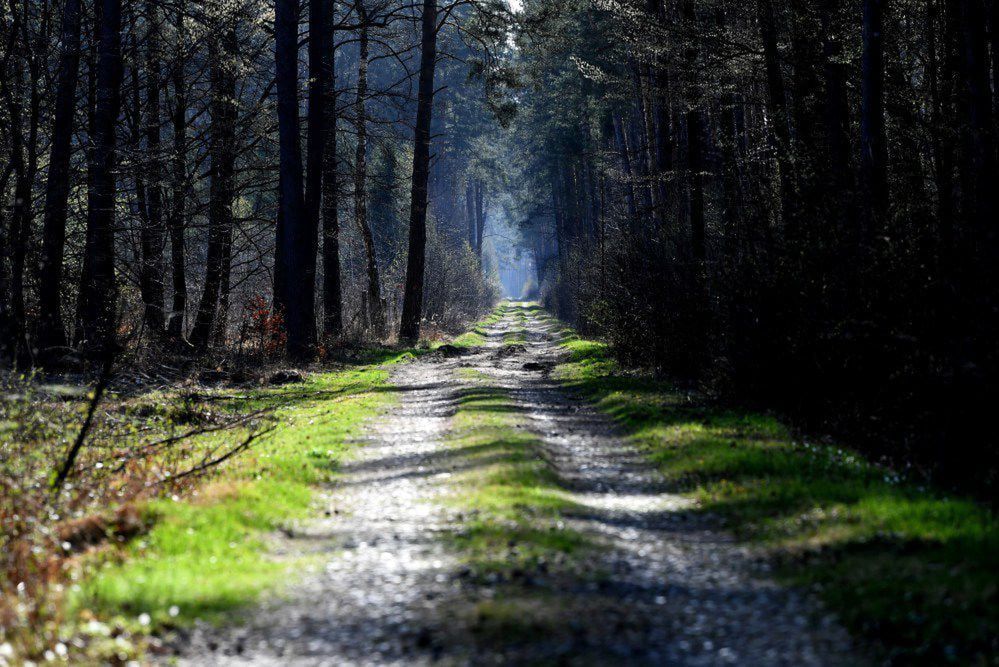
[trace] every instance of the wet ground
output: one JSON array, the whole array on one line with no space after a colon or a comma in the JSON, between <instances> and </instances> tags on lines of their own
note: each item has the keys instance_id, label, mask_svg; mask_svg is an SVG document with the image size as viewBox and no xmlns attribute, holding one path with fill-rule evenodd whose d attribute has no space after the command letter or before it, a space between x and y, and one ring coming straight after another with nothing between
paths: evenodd
<instances>
[{"instance_id":1,"label":"wet ground","mask_svg":"<svg viewBox=\"0 0 999 667\"><path fill-rule=\"evenodd\" d=\"M288 556L311 555L324 563L318 571L305 573L290 589L227 627L200 626L175 647L180 655L164 659L188 665L513 664L832 665L859 663L846 633L806 595L775 584L759 561L683 497L668 492L654 468L616 436L609 420L564 391L547 373L561 354L549 322L528 309L514 308L487 330L487 345L464 355L437 355L398 367L392 378L401 399L386 415L370 424L368 435L336 485L323 500L319 516L274 546ZM450 479L464 462L446 443L451 418L471 382L502 391L515 403L521 424L538 438L542 455L579 509L566 518L572 527L600 546L585 570L600 576L567 571L511 583L470 577L448 536L462 529L463 516L445 497L454 490ZM544 608L551 632L482 636L474 610L480 602L500 600L511 592ZM524 342L504 346L514 332Z\"/></svg>"}]
</instances>

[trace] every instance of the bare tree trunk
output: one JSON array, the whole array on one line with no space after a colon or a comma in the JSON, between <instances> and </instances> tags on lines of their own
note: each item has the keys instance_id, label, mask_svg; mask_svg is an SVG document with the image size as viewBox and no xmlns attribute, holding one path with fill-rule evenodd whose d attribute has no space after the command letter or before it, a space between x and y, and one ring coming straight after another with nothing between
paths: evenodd
<instances>
[{"instance_id":1,"label":"bare tree trunk","mask_svg":"<svg viewBox=\"0 0 999 667\"><path fill-rule=\"evenodd\" d=\"M114 351L115 343L115 322L117 302L117 287L114 271L114 235L116 182L114 172L116 140L115 129L121 105L122 60L121 47L121 0L99 0L100 7L98 61L96 76L96 99L88 175L88 216L75 339L89 357L104 358Z\"/></svg>"},{"instance_id":2,"label":"bare tree trunk","mask_svg":"<svg viewBox=\"0 0 999 667\"><path fill-rule=\"evenodd\" d=\"M174 16L178 45L172 76L174 103L172 114L173 133L171 207L167 220L171 251L172 302L167 327L169 336L175 343L181 341L184 335L184 323L187 304L186 251L185 235L187 210L188 182L186 166L187 114L184 43L185 33L184 24L185 2L181 0Z\"/></svg>"},{"instance_id":3,"label":"bare tree trunk","mask_svg":"<svg viewBox=\"0 0 999 667\"><path fill-rule=\"evenodd\" d=\"M14 343L13 347L17 360L26 364L31 364L31 353L28 346L25 300L25 266L28 240L33 216L32 201L32 192L38 164L38 130L40 121L41 101L35 65L29 65L29 82L27 128L23 126L21 102L19 98L10 106L10 120L16 137L12 147L15 178L14 199L10 220L10 336ZM16 135L22 132L26 134L26 141ZM28 60L37 60L29 55ZM25 43L29 37L25 34ZM15 97L21 92L14 92Z\"/></svg>"},{"instance_id":4,"label":"bare tree trunk","mask_svg":"<svg viewBox=\"0 0 999 667\"><path fill-rule=\"evenodd\" d=\"M848 86L848 67L843 61L843 45L839 37L839 23L836 19L841 0L824 0L821 9L821 25L824 36L823 43L823 52L825 75L825 128L828 162L826 169L831 181L827 201L834 208L831 212L841 224L853 217L851 193L854 187L853 176L850 167L850 122L847 92Z\"/></svg>"},{"instance_id":5,"label":"bare tree trunk","mask_svg":"<svg viewBox=\"0 0 999 667\"><path fill-rule=\"evenodd\" d=\"M337 125L335 77L334 0L323 0L326 30L321 60L323 80L325 144L322 167L322 199L323 261L324 270L323 297L324 314L323 331L324 335L336 338L343 334L342 305L342 290L340 274L338 206L339 196L337 165Z\"/></svg>"},{"instance_id":6,"label":"bare tree trunk","mask_svg":"<svg viewBox=\"0 0 999 667\"><path fill-rule=\"evenodd\" d=\"M340 282L340 224L338 207L340 194L337 175L336 136L336 69L334 60L336 51L333 37L334 15L334 0L323 0L327 30L322 56L324 105L323 109L326 146L323 156L323 196L322 207L323 229L323 334L336 338L343 336L343 289Z\"/></svg>"},{"instance_id":7,"label":"bare tree trunk","mask_svg":"<svg viewBox=\"0 0 999 667\"><path fill-rule=\"evenodd\" d=\"M235 27L227 27L221 36L221 50L213 43L210 48L211 86L211 176L208 213L209 235L204 286L191 336L191 342L200 352L207 348L214 330L228 249L231 242L234 189L236 100L235 57L237 47Z\"/></svg>"},{"instance_id":8,"label":"bare tree trunk","mask_svg":"<svg viewBox=\"0 0 999 667\"><path fill-rule=\"evenodd\" d=\"M482 259L482 247L485 227L484 186L480 179L476 179L474 205L476 232L475 252L480 264Z\"/></svg>"},{"instance_id":9,"label":"bare tree trunk","mask_svg":"<svg viewBox=\"0 0 999 667\"><path fill-rule=\"evenodd\" d=\"M368 18L362 0L357 0L356 7L360 24L357 93L355 106L357 142L355 156L354 185L355 219L362 237L367 263L368 293L368 306L370 310L370 321L376 337L381 338L385 336L385 322L382 304L379 272L373 237L367 215L367 134L366 104L369 49Z\"/></svg>"},{"instance_id":10,"label":"bare tree trunk","mask_svg":"<svg viewBox=\"0 0 999 667\"><path fill-rule=\"evenodd\" d=\"M469 176L465 189L465 212L467 223L469 248L474 250L477 245L477 224L474 201L475 199L475 180Z\"/></svg>"},{"instance_id":11,"label":"bare tree trunk","mask_svg":"<svg viewBox=\"0 0 999 667\"><path fill-rule=\"evenodd\" d=\"M637 208L634 187L634 180L629 148L625 138L623 123L619 115L615 114L612 119L613 129L615 142L620 156L625 178L625 196L629 217L629 221L632 227L636 224L637 216Z\"/></svg>"},{"instance_id":12,"label":"bare tree trunk","mask_svg":"<svg viewBox=\"0 0 999 667\"><path fill-rule=\"evenodd\" d=\"M958 4L959 17L965 124L964 158L963 169L966 173L964 179L968 191L964 194L967 221L973 226L973 237L978 251L991 250L996 239L996 164L994 122L992 115L986 35L986 16L983 0L967 0Z\"/></svg>"},{"instance_id":13,"label":"bare tree trunk","mask_svg":"<svg viewBox=\"0 0 999 667\"><path fill-rule=\"evenodd\" d=\"M864 244L869 245L874 236L887 221L888 207L887 141L884 111L884 41L883 34L884 12L884 0L863 0L863 48L861 77L860 180L863 199L861 239Z\"/></svg>"},{"instance_id":14,"label":"bare tree trunk","mask_svg":"<svg viewBox=\"0 0 999 667\"><path fill-rule=\"evenodd\" d=\"M703 180L703 112L698 106L694 106L686 113L688 170L689 176L689 203L691 250L694 259L700 266L704 262L706 255L706 243ZM685 0L683 7L683 18L688 24L691 43L686 52L686 58L691 78L689 98L695 102L700 98L701 90L696 78L696 64L699 54L697 43L696 17L692 0Z\"/></svg>"},{"instance_id":15,"label":"bare tree trunk","mask_svg":"<svg viewBox=\"0 0 999 667\"><path fill-rule=\"evenodd\" d=\"M161 337L164 331L163 249L164 238L161 183L162 179L160 121L160 65L159 14L155 0L149 0L146 4L147 20L149 27L146 43L146 157L147 165L145 171L146 213L141 231L141 243L142 263L140 277L140 289L144 307L144 319L146 327L157 337Z\"/></svg>"},{"instance_id":16,"label":"bare tree trunk","mask_svg":"<svg viewBox=\"0 0 999 667\"><path fill-rule=\"evenodd\" d=\"M927 4L925 19L928 51L927 58L927 75L930 84L931 130L935 180L937 193L937 224L941 248L939 259L947 272L952 264L952 253L954 246L954 190L953 186L954 156L953 142L943 141L951 111L954 73L946 55L952 51L952 36L951 23L948 16L941 16L939 3L947 0L933 0ZM943 23L943 41L942 46L938 40L937 21Z\"/></svg>"},{"instance_id":17,"label":"bare tree trunk","mask_svg":"<svg viewBox=\"0 0 999 667\"><path fill-rule=\"evenodd\" d=\"M299 9L297 0L276 0L275 27L275 52L280 164L278 241L275 266L277 289L275 296L276 306L284 313L287 335L287 351L290 357L297 359L309 358L313 353L315 344L314 280L310 283L306 255L316 252L315 239L310 237L303 191L304 182L300 141L298 91L298 39Z\"/></svg>"},{"instance_id":18,"label":"bare tree trunk","mask_svg":"<svg viewBox=\"0 0 999 667\"><path fill-rule=\"evenodd\" d=\"M302 259L308 284L314 285L317 266L316 244L319 230L323 191L323 168L327 146L326 135L327 131L325 107L326 103L326 77L331 74L323 64L323 57L330 37L327 32L328 22L325 16L327 0L309 0L309 33L308 56L309 73L305 189L305 233L312 250Z\"/></svg>"},{"instance_id":19,"label":"bare tree trunk","mask_svg":"<svg viewBox=\"0 0 999 667\"><path fill-rule=\"evenodd\" d=\"M81 34L81 0L67 0L63 8L61 32L61 47L53 125L51 151L47 177L41 262L39 274L39 311L38 348L43 351L53 348L64 347L67 343L61 310L61 293L68 201L70 186L70 166L77 84L78 83Z\"/></svg>"},{"instance_id":20,"label":"bare tree trunk","mask_svg":"<svg viewBox=\"0 0 999 667\"><path fill-rule=\"evenodd\" d=\"M784 223L788 224L794 217L794 176L792 172L790 118L787 110L786 89L780 63L777 28L772 0L758 0L757 8L763 46L767 93L767 110L773 133L775 159L778 176L780 210Z\"/></svg>"},{"instance_id":21,"label":"bare tree trunk","mask_svg":"<svg viewBox=\"0 0 999 667\"><path fill-rule=\"evenodd\" d=\"M408 257L400 335L401 340L414 342L418 340L421 326L425 265L426 226L427 212L427 188L430 158L431 126L434 92L434 78L437 55L436 43L437 35L437 11L436 0L424 0L422 18L421 56L413 165Z\"/></svg>"}]
</instances>

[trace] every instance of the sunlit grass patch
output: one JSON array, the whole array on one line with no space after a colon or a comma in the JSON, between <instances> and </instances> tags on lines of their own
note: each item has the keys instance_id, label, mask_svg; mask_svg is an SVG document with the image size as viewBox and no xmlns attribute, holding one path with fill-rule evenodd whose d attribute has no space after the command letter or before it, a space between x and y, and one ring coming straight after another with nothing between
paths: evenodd
<instances>
[{"instance_id":1,"label":"sunlit grass patch","mask_svg":"<svg viewBox=\"0 0 999 667\"><path fill-rule=\"evenodd\" d=\"M556 478L540 455L537 437L520 427L523 420L518 408L501 388L489 387L482 375L470 379L480 379L484 384L475 385L462 396L448 443L460 464L453 481L452 506L461 509L466 519L463 529L454 536L454 543L476 576L498 575L505 578L521 576L528 572L546 571L549 565L566 563L569 558L591 547L584 537L564 524L561 516L575 505L558 484Z\"/></svg>"},{"instance_id":2,"label":"sunlit grass patch","mask_svg":"<svg viewBox=\"0 0 999 667\"><path fill-rule=\"evenodd\" d=\"M886 655L903 662L986 662L999 654L999 572L994 564L999 548L999 525L994 514L976 503L915 484L847 449L799 440L773 416L715 406L699 396L685 395L647 376L620 368L604 343L570 338L564 345L570 355L553 374L613 416L629 439L643 448L677 489L695 496L703 510L722 516L737 534L765 545L780 563L779 573L788 581L813 587L850 628L883 644Z\"/></svg>"},{"instance_id":3,"label":"sunlit grass patch","mask_svg":"<svg viewBox=\"0 0 999 667\"><path fill-rule=\"evenodd\" d=\"M279 428L247 453L226 466L219 476L185 500L157 499L148 505L155 520L149 534L127 546L125 553L107 554L105 563L79 586L76 605L107 614L149 614L154 620L175 623L209 617L250 602L264 589L282 579L276 575L289 565L269 560L264 546L267 534L307 515L315 486L332 480L338 465L362 423L392 399L392 393L384 389L389 372L379 365L311 375L306 382L272 388L218 392L215 397L225 410L275 409L272 418Z\"/></svg>"},{"instance_id":4,"label":"sunlit grass patch","mask_svg":"<svg viewBox=\"0 0 999 667\"><path fill-rule=\"evenodd\" d=\"M500 302L492 311L477 322L466 332L453 339L450 344L456 347L463 348L473 348L485 345L487 341L487 329L497 323L504 318L511 307L509 302Z\"/></svg>"}]
</instances>

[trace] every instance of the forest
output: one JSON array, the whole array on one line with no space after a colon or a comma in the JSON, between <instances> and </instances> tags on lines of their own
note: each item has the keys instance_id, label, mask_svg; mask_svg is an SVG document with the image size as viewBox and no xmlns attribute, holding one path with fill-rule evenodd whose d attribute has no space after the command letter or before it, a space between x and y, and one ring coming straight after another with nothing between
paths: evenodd
<instances>
[{"instance_id":1,"label":"forest","mask_svg":"<svg viewBox=\"0 0 999 667\"><path fill-rule=\"evenodd\" d=\"M0 666L25 662L239 664L301 656L304 664L404 663L851 664L862 654L885 664L994 664L999 659L995 505L999 447L991 419L999 381L999 0L4 0L0 28L0 570ZM313 557L297 536L320 534L328 578L307 582L275 619L252 609L275 594L274 535L286 561ZM748 562L729 551L727 534L762 551L779 575L772 590ZM397 550L436 564L423 570L365 554L394 530ZM679 566L668 556L685 538L666 513L708 536ZM565 592L562 618L543 597L600 580L599 599ZM704 586L739 592L709 603L690 592ZM437 519L413 509L443 493ZM800 633L797 614L831 619ZM344 536L357 552L348 562L337 556ZM378 603L343 599L352 586ZM656 621L659 600L680 611ZM416 533L450 534L430 547ZM641 562L622 545L643 541ZM568 619L593 606L590 620Z\"/></svg>"}]
</instances>

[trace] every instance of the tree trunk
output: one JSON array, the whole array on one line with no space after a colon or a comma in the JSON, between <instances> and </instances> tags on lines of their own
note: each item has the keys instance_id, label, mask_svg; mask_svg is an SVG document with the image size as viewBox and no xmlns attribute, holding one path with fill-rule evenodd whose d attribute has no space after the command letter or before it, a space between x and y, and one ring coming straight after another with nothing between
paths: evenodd
<instances>
[{"instance_id":1,"label":"tree trunk","mask_svg":"<svg viewBox=\"0 0 999 667\"><path fill-rule=\"evenodd\" d=\"M367 264L369 320L376 337L381 339L385 334L385 322L382 304L380 278L373 237L367 214L367 133L366 110L367 81L369 50L368 17L362 1L358 0L356 7L360 23L358 73L355 109L356 117L356 133L357 139L355 155L354 188L355 220L362 237Z\"/></svg>"},{"instance_id":2,"label":"tree trunk","mask_svg":"<svg viewBox=\"0 0 999 667\"><path fill-rule=\"evenodd\" d=\"M952 112L953 70L947 54L952 54L953 37L952 22L939 11L939 0L928 2L925 17L927 40L927 75L930 85L931 131L935 181L937 193L937 224L940 243L939 260L946 274L950 274L954 241L954 190L953 186L954 150L953 142L944 140L948 129ZM941 45L938 40L938 20L943 23L943 38Z\"/></svg>"},{"instance_id":3,"label":"tree trunk","mask_svg":"<svg viewBox=\"0 0 999 667\"><path fill-rule=\"evenodd\" d=\"M637 223L638 214L634 187L634 178L629 149L625 136L622 120L618 114L614 114L612 118L612 126L614 138L621 161L625 182L625 196L630 226L632 230Z\"/></svg>"},{"instance_id":4,"label":"tree trunk","mask_svg":"<svg viewBox=\"0 0 999 667\"><path fill-rule=\"evenodd\" d=\"M13 342L12 349L17 360L26 364L31 364L31 355L27 339L27 328L25 302L25 262L33 212L32 207L32 192L38 164L38 131L40 120L40 99L37 72L30 71L27 129L22 123L21 91L12 91L16 98L10 108L10 123L15 133L12 137L12 161L15 177L14 198L10 219L9 247L10 251L10 284L9 337ZM23 140L19 135L22 131L26 135ZM35 69L34 65L29 65L31 70Z\"/></svg>"},{"instance_id":5,"label":"tree trunk","mask_svg":"<svg viewBox=\"0 0 999 667\"><path fill-rule=\"evenodd\" d=\"M482 248L485 224L484 189L482 181L477 179L475 183L475 192L474 205L476 232L475 252L480 264L482 259Z\"/></svg>"},{"instance_id":6,"label":"tree trunk","mask_svg":"<svg viewBox=\"0 0 999 667\"><path fill-rule=\"evenodd\" d=\"M337 126L335 72L335 44L333 27L335 23L334 0L323 0L325 30L321 61L324 104L323 111L325 131L324 138L325 144L322 163L322 201L321 208L323 239L323 305L324 311L323 332L325 336L337 338L343 334L342 305L342 290L340 274L338 205L339 199L337 164Z\"/></svg>"},{"instance_id":7,"label":"tree trunk","mask_svg":"<svg viewBox=\"0 0 999 667\"><path fill-rule=\"evenodd\" d=\"M275 270L278 289L275 294L276 306L283 312L287 330L287 351L290 357L297 359L307 358L313 354L315 343L314 282L309 282L307 254L315 252L315 239L309 236L310 225L307 216L303 192L303 170L300 141L298 93L298 40L299 8L297 0L276 0L275 27L275 52L280 165L279 184L279 223Z\"/></svg>"},{"instance_id":8,"label":"tree trunk","mask_svg":"<svg viewBox=\"0 0 999 667\"><path fill-rule=\"evenodd\" d=\"M167 325L168 335L177 344L184 337L184 323L187 304L186 253L185 231L187 210L188 182L186 167L187 113L184 43L185 35L184 23L185 3L181 0L174 16L178 45L172 75L174 106L172 115L173 135L171 201L171 209L167 219L167 224L170 240L171 258L172 303Z\"/></svg>"},{"instance_id":9,"label":"tree trunk","mask_svg":"<svg viewBox=\"0 0 999 667\"><path fill-rule=\"evenodd\" d=\"M146 213L141 231L141 245L142 263L140 277L140 290L143 301L145 326L157 337L161 337L164 331L163 250L164 237L161 181L162 177L160 135L160 66L159 15L156 3L151 0L146 3L149 30L146 45L146 156L147 166L145 170Z\"/></svg>"},{"instance_id":10,"label":"tree trunk","mask_svg":"<svg viewBox=\"0 0 999 667\"><path fill-rule=\"evenodd\" d=\"M995 175L996 157L986 38L985 8L982 0L968 0L959 4L960 35L965 124L963 171L967 192L962 193L965 198L965 216L973 228L972 242L982 251L991 246L996 237L995 202L997 185Z\"/></svg>"},{"instance_id":11,"label":"tree trunk","mask_svg":"<svg viewBox=\"0 0 999 667\"><path fill-rule=\"evenodd\" d=\"M39 309L38 348L42 351L66 346L67 342L61 311L61 294L68 200L70 185L70 166L77 85L78 81L81 34L81 0L67 0L63 8L61 32L61 48L54 113L51 151L47 179L43 231L42 252L39 275Z\"/></svg>"},{"instance_id":12,"label":"tree trunk","mask_svg":"<svg viewBox=\"0 0 999 667\"><path fill-rule=\"evenodd\" d=\"M779 191L778 195L782 220L787 224L794 218L794 178L790 159L791 147L790 119L787 109L786 90L780 60L778 44L778 36L772 0L758 0L758 18L761 30L766 76L767 98L767 113L772 128L776 168L778 173Z\"/></svg>"},{"instance_id":13,"label":"tree trunk","mask_svg":"<svg viewBox=\"0 0 999 667\"><path fill-rule=\"evenodd\" d=\"M689 203L691 250L694 260L701 266L706 256L706 242L703 179L704 164L703 159L703 112L696 104L686 113L688 171L689 183ZM689 38L691 42L686 51L685 58L688 65L690 79L689 99L696 103L701 95L701 90L696 78L696 65L699 57L697 19L692 0L685 0L683 7L683 17L689 28Z\"/></svg>"},{"instance_id":14,"label":"tree trunk","mask_svg":"<svg viewBox=\"0 0 999 667\"><path fill-rule=\"evenodd\" d=\"M996 118L999 118L999 1L992 0L989 24L992 72L993 112Z\"/></svg>"},{"instance_id":15,"label":"tree trunk","mask_svg":"<svg viewBox=\"0 0 999 667\"><path fill-rule=\"evenodd\" d=\"M114 173L116 141L115 130L121 105L122 62L121 47L121 0L99 0L100 10L98 56L95 87L96 99L88 175L88 215L75 340L89 358L103 359L115 349L115 322L117 302L117 287L114 272L114 235L116 182Z\"/></svg>"},{"instance_id":16,"label":"tree trunk","mask_svg":"<svg viewBox=\"0 0 999 667\"><path fill-rule=\"evenodd\" d=\"M237 47L235 27L226 28L221 38L221 49L212 43L209 56L211 89L212 93L211 106L210 150L211 162L208 215L209 235L204 286L191 335L191 342L200 352L206 349L214 331L228 248L231 242L233 216L236 106L235 57Z\"/></svg>"},{"instance_id":17,"label":"tree trunk","mask_svg":"<svg viewBox=\"0 0 999 667\"><path fill-rule=\"evenodd\" d=\"M850 163L849 109L847 96L848 82L848 73L847 66L843 61L843 45L839 38L839 23L836 19L840 0L824 0L822 10L823 53L825 76L825 129L828 158L828 170L831 176L835 202L839 206L846 205L843 194L852 190Z\"/></svg>"},{"instance_id":18,"label":"tree trunk","mask_svg":"<svg viewBox=\"0 0 999 667\"><path fill-rule=\"evenodd\" d=\"M884 0L863 0L863 47L861 79L861 117L860 138L861 142L860 177L863 200L861 240L867 246L886 223L888 211L887 141L884 111L884 43L883 34L884 12Z\"/></svg>"},{"instance_id":19,"label":"tree trunk","mask_svg":"<svg viewBox=\"0 0 999 667\"><path fill-rule=\"evenodd\" d=\"M412 180L408 258L400 333L400 340L415 342L419 337L421 324L424 281L427 207L427 185L429 173L432 113L434 93L434 78L436 62L437 16L436 0L424 0L423 5L421 45L421 55Z\"/></svg>"},{"instance_id":20,"label":"tree trunk","mask_svg":"<svg viewBox=\"0 0 999 667\"><path fill-rule=\"evenodd\" d=\"M477 245L477 222L475 214L475 207L474 203L475 197L475 180L470 176L466 182L465 193L465 213L467 222L468 234L468 244L470 249L474 250Z\"/></svg>"},{"instance_id":21,"label":"tree trunk","mask_svg":"<svg viewBox=\"0 0 999 667\"><path fill-rule=\"evenodd\" d=\"M326 123L327 119L325 110L327 85L326 78L331 73L323 64L324 53L330 38L327 32L329 26L325 16L327 0L309 0L309 35L308 54L309 74L305 187L306 243L314 249L302 258L307 284L315 284L317 255L316 248L319 230L323 191L322 187L324 156L327 147L326 134L328 130ZM309 308L314 310L314 302Z\"/></svg>"}]
</instances>

